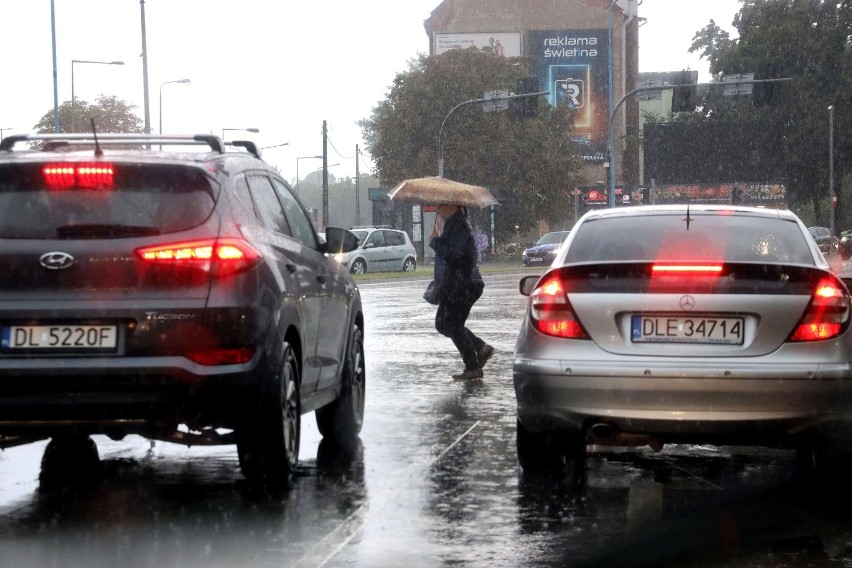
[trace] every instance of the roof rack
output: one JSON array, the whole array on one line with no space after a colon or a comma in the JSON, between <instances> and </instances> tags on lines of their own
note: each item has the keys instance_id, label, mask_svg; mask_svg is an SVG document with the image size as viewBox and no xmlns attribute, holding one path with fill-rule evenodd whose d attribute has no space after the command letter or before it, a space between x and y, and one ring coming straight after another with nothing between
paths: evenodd
<instances>
[{"instance_id":1,"label":"roof rack","mask_svg":"<svg viewBox=\"0 0 852 568\"><path fill-rule=\"evenodd\" d=\"M212 134L180 135L170 135L131 133L111 133L94 135L90 133L49 133L45 134L24 134L10 135L0 140L0 151L11 151L16 143L31 141L45 141L45 150L55 150L62 147L77 145L89 145L97 143L102 146L111 145L144 144L149 145L157 144L182 145L206 145L213 151L219 153L225 153L225 146L220 138ZM253 143L249 142L255 149L254 155L259 156L256 152L257 148ZM252 152L249 147L244 145L248 151ZM243 145L238 142L231 145Z\"/></svg>"},{"instance_id":2,"label":"roof rack","mask_svg":"<svg viewBox=\"0 0 852 568\"><path fill-rule=\"evenodd\" d=\"M227 146L241 147L246 149L250 153L259 159L261 157L260 152L257 145L253 141L241 140L235 140L224 143Z\"/></svg>"}]
</instances>

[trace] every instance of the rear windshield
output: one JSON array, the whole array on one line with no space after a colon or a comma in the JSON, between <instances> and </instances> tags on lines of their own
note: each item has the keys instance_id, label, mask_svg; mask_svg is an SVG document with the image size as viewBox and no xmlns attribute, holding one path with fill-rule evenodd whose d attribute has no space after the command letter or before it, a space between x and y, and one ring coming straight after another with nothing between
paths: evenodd
<instances>
[{"instance_id":1,"label":"rear windshield","mask_svg":"<svg viewBox=\"0 0 852 568\"><path fill-rule=\"evenodd\" d=\"M715 261L814 264L805 236L796 223L780 219L740 215L722 214L709 215L691 214L688 226L685 213L676 215L647 215L589 220L580 224L567 255L566 262L623 261L657 261L661 260L696 261Z\"/></svg>"},{"instance_id":2,"label":"rear windshield","mask_svg":"<svg viewBox=\"0 0 852 568\"><path fill-rule=\"evenodd\" d=\"M115 238L162 234L185 230L199 225L211 214L215 201L211 182L200 169L176 165L143 165L93 163L83 164L64 163L42 164L0 164L0 238L52 239L73 238ZM101 168L91 174L90 166Z\"/></svg>"}]
</instances>

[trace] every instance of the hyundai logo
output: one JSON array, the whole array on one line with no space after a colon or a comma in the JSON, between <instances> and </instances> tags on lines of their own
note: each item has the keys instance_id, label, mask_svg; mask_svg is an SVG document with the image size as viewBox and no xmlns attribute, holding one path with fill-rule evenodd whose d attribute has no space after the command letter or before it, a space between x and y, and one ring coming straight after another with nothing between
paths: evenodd
<instances>
[{"instance_id":1,"label":"hyundai logo","mask_svg":"<svg viewBox=\"0 0 852 568\"><path fill-rule=\"evenodd\" d=\"M46 253L40 256L39 259L40 264L45 268L51 270L60 270L68 268L74 264L75 260L71 254L63 252L55 251Z\"/></svg>"},{"instance_id":2,"label":"hyundai logo","mask_svg":"<svg viewBox=\"0 0 852 568\"><path fill-rule=\"evenodd\" d=\"M680 300L680 305L681 309L686 310L691 310L695 305L695 301L693 297L689 295L684 295Z\"/></svg>"}]
</instances>

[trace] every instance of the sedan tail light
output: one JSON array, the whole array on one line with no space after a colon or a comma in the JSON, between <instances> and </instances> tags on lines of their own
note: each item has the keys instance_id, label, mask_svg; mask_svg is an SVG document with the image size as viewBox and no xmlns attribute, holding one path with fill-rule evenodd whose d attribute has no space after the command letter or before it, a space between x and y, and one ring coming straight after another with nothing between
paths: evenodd
<instances>
[{"instance_id":1,"label":"sedan tail light","mask_svg":"<svg viewBox=\"0 0 852 568\"><path fill-rule=\"evenodd\" d=\"M260 255L250 244L240 238L220 238L185 242L181 242L137 249L136 254L146 262L171 266L179 268L191 268L205 271L217 276L225 276L235 274L249 269L259 261Z\"/></svg>"},{"instance_id":2,"label":"sedan tail light","mask_svg":"<svg viewBox=\"0 0 852 568\"><path fill-rule=\"evenodd\" d=\"M801 318L796 328L790 336L789 341L794 342L800 342L815 341L831 339L840 335L849 322L850 306L850 298L843 285L832 276L826 276L820 279L814 290L810 303Z\"/></svg>"},{"instance_id":3,"label":"sedan tail light","mask_svg":"<svg viewBox=\"0 0 852 568\"><path fill-rule=\"evenodd\" d=\"M547 335L564 338L579 339L588 339L589 337L576 315L568 299L564 283L558 274L552 274L541 281L530 295L530 317L535 328L540 332Z\"/></svg>"}]
</instances>

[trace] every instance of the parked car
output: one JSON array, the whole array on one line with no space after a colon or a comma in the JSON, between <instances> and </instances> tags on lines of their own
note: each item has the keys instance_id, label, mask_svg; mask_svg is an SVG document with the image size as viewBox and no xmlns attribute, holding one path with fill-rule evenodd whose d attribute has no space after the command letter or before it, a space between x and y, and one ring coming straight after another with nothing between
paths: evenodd
<instances>
[{"instance_id":1,"label":"parked car","mask_svg":"<svg viewBox=\"0 0 852 568\"><path fill-rule=\"evenodd\" d=\"M839 239L831 234L830 228L814 226L808 228L809 233L814 239L816 241L819 248L824 254L833 254L837 252L839 248Z\"/></svg>"},{"instance_id":2,"label":"parked car","mask_svg":"<svg viewBox=\"0 0 852 568\"><path fill-rule=\"evenodd\" d=\"M852 232L848 231L842 231L838 246L838 251L843 261L851 259L852 257Z\"/></svg>"},{"instance_id":3,"label":"parked car","mask_svg":"<svg viewBox=\"0 0 852 568\"><path fill-rule=\"evenodd\" d=\"M549 266L555 258L557 249L565 240L571 231L556 231L546 233L533 245L527 248L523 252L522 263L524 267L537 266Z\"/></svg>"},{"instance_id":4,"label":"parked car","mask_svg":"<svg viewBox=\"0 0 852 568\"><path fill-rule=\"evenodd\" d=\"M320 433L331 440L357 440L364 413L363 316L357 285L325 252L355 249L358 239L346 229L327 228L327 245L319 244L309 217L284 180L260 158L254 143L236 143L248 151L229 151L216 135L174 136L103 134L98 136L49 134L8 136L0 144L0 290L0 447L50 437L44 459L67 459L71 471L75 454L91 446L90 434L105 434L116 440L131 434L183 444L236 444L240 467L251 482L284 485L297 465L302 414L315 411ZM192 152L157 152L160 143L193 145ZM28 142L43 145L45 151L15 151Z\"/></svg>"},{"instance_id":5,"label":"parked car","mask_svg":"<svg viewBox=\"0 0 852 568\"><path fill-rule=\"evenodd\" d=\"M670 442L795 447L820 461L842 455L852 438L852 340L849 291L812 244L806 226L790 211L743 207L690 206L652 206L592 211L580 218L553 265L543 276L529 276L520 281L520 291L530 299L515 349L513 373L517 405L517 447L519 462L525 470L556 467L567 457L582 459L587 444L648 445L657 449Z\"/></svg>"},{"instance_id":6,"label":"parked car","mask_svg":"<svg viewBox=\"0 0 852 568\"><path fill-rule=\"evenodd\" d=\"M336 260L354 274L363 274L369 272L386 272L397 271L412 272L416 269L417 261L417 255L416 250L406 232L383 227L354 227L350 229L359 239L359 246L352 251L335 255Z\"/></svg>"}]
</instances>

